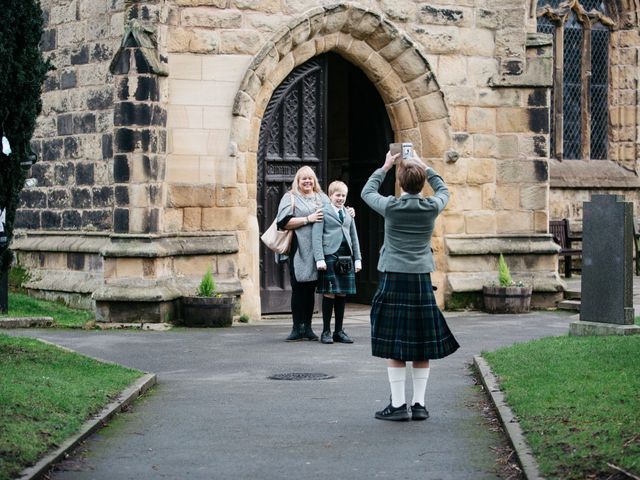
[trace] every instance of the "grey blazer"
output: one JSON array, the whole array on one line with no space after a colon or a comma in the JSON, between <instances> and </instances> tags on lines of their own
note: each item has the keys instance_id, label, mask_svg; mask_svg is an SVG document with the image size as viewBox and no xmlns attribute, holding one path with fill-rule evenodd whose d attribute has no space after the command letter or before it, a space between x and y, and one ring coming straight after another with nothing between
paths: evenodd
<instances>
[{"instance_id":1,"label":"grey blazer","mask_svg":"<svg viewBox=\"0 0 640 480\"><path fill-rule=\"evenodd\" d=\"M436 217L445 207L449 198L449 192L443 179L432 168L427 168L427 180L435 192L434 196L424 197L420 194L404 194L398 198L392 196L384 197L378 191L387 173L383 169L379 168L369 178L362 191L361 196L368 205L385 218L384 243L381 249L377 269L382 272L427 273L436 270L431 250L431 238Z\"/></svg>"},{"instance_id":2,"label":"grey blazer","mask_svg":"<svg viewBox=\"0 0 640 480\"><path fill-rule=\"evenodd\" d=\"M313 226L312 234L313 252L315 261L325 260L325 256L333 254L338 250L344 237L348 243L355 260L361 260L361 253L354 219L344 210L344 222L341 223L333 205L324 205L323 212L323 222L316 222Z\"/></svg>"}]
</instances>

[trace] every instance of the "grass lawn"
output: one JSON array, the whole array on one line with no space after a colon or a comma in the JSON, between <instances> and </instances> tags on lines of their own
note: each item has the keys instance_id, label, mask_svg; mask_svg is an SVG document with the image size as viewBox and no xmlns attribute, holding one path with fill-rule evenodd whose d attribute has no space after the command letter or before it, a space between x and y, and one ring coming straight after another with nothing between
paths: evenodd
<instances>
[{"instance_id":1,"label":"grass lawn","mask_svg":"<svg viewBox=\"0 0 640 480\"><path fill-rule=\"evenodd\" d=\"M15 478L22 469L34 463L79 429L88 418L99 411L143 373L112 364L107 364L28 338L15 338L0 334L0 363L2 370L0 377L0 465L0 480Z\"/></svg>"},{"instance_id":2,"label":"grass lawn","mask_svg":"<svg viewBox=\"0 0 640 480\"><path fill-rule=\"evenodd\" d=\"M540 467L542 475L550 479L576 479L607 478L616 472L607 466L608 462L640 476L640 349L640 336L578 337L549 337L483 354L498 377L509 404L519 420Z\"/></svg>"},{"instance_id":3,"label":"grass lawn","mask_svg":"<svg viewBox=\"0 0 640 480\"><path fill-rule=\"evenodd\" d=\"M85 310L73 309L66 306L61 303L36 299L25 294L13 291L9 292L9 309L8 314L0 314L0 317L27 317L46 316L54 318L56 325L64 327L82 327L87 321L95 318L94 312Z\"/></svg>"}]
</instances>

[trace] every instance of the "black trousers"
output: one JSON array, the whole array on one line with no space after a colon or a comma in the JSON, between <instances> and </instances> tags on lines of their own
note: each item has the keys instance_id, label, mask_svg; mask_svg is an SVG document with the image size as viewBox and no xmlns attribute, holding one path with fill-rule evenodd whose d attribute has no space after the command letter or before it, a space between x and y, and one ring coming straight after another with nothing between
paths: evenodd
<instances>
[{"instance_id":1,"label":"black trousers","mask_svg":"<svg viewBox=\"0 0 640 480\"><path fill-rule=\"evenodd\" d=\"M292 279L291 285L292 289L291 302L292 315L294 325L298 325L302 324L311 325L314 308L315 296L317 281L305 282L298 282Z\"/></svg>"}]
</instances>

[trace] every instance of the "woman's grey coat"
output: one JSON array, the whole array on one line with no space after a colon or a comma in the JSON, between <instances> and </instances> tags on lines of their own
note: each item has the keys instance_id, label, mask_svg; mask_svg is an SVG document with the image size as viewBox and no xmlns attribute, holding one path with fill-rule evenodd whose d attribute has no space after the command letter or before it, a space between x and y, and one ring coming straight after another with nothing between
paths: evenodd
<instances>
[{"instance_id":1,"label":"woman's grey coat","mask_svg":"<svg viewBox=\"0 0 640 480\"><path fill-rule=\"evenodd\" d=\"M293 231L296 237L297 243L297 248L293 257L293 268L296 281L301 282L308 282L317 280L317 269L313 254L312 233L313 223L309 223L308 225L299 227ZM305 217L313 214L316 210L329 202L328 197L323 193L317 193L312 197L306 197L296 193L289 192L282 197L278 208L277 221L279 222L288 216L301 217ZM294 208L292 213L291 206L291 194L295 195Z\"/></svg>"}]
</instances>

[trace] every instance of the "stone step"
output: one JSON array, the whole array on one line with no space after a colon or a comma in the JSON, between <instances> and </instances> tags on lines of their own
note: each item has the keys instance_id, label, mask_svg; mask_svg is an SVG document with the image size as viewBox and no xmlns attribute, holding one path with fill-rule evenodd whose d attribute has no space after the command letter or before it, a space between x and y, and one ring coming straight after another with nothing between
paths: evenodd
<instances>
[{"instance_id":1,"label":"stone step","mask_svg":"<svg viewBox=\"0 0 640 480\"><path fill-rule=\"evenodd\" d=\"M568 300L577 300L581 299L581 292L578 290L565 290L564 294L564 298Z\"/></svg>"},{"instance_id":2,"label":"stone step","mask_svg":"<svg viewBox=\"0 0 640 480\"><path fill-rule=\"evenodd\" d=\"M580 311L580 301L578 300L564 300L556 304L558 308L563 310Z\"/></svg>"}]
</instances>

